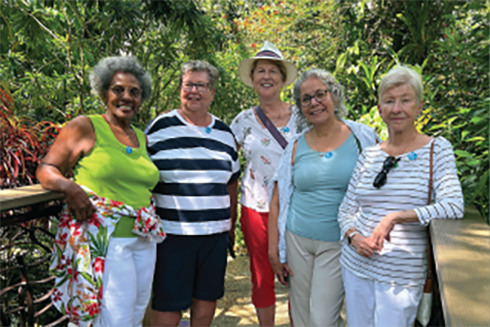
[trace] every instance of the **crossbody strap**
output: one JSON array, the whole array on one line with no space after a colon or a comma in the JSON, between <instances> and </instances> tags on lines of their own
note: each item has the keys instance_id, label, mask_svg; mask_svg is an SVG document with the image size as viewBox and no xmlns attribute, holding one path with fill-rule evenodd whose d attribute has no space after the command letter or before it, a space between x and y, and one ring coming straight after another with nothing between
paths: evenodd
<instances>
[{"instance_id":1,"label":"crossbody strap","mask_svg":"<svg viewBox=\"0 0 490 327\"><path fill-rule=\"evenodd\" d=\"M284 137L283 137L275 126L265 114L262 109L258 106L254 109L262 123L268 130L274 138L284 150L288 144L288 143Z\"/></svg>"},{"instance_id":2,"label":"crossbody strap","mask_svg":"<svg viewBox=\"0 0 490 327\"><path fill-rule=\"evenodd\" d=\"M426 229L427 243L427 253L428 269L427 280L424 292L432 291L432 268L433 264L432 259L432 251L430 235L430 228L428 225ZM432 199L433 179L433 154L435 139L432 142L430 149L430 166L428 190L428 196L427 205L430 205Z\"/></svg>"}]
</instances>

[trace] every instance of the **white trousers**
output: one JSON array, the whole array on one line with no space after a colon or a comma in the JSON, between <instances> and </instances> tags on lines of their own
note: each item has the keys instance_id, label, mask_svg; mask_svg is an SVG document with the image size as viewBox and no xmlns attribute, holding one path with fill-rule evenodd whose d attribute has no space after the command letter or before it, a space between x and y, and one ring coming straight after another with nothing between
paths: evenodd
<instances>
[{"instance_id":1,"label":"white trousers","mask_svg":"<svg viewBox=\"0 0 490 327\"><path fill-rule=\"evenodd\" d=\"M423 291L423 285L419 287L412 287L396 286L384 283L380 283L373 280L359 277L346 268L342 267L342 274L343 276L346 300L347 324L350 327L363 326L385 326L394 327L413 326L417 314L417 310Z\"/></svg>"},{"instance_id":2,"label":"white trousers","mask_svg":"<svg viewBox=\"0 0 490 327\"><path fill-rule=\"evenodd\" d=\"M341 244L337 242L323 242L302 237L286 231L287 253L287 262L294 274L290 279L290 299L292 320L295 327L310 326L343 326L343 322L340 316L344 296L344 292L341 271L341 266L339 261L341 248Z\"/></svg>"},{"instance_id":3,"label":"white trousers","mask_svg":"<svg viewBox=\"0 0 490 327\"><path fill-rule=\"evenodd\" d=\"M100 314L94 321L93 327L118 327L141 326L150 297L156 258L156 245L141 237L136 237L132 238L111 238L105 262L105 269L103 277L103 296L101 310Z\"/></svg>"}]
</instances>

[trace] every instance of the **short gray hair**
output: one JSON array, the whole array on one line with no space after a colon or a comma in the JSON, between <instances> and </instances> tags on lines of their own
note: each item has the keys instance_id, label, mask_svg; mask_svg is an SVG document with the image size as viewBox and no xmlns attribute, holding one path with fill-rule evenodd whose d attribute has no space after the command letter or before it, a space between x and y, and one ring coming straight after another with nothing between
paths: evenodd
<instances>
[{"instance_id":1,"label":"short gray hair","mask_svg":"<svg viewBox=\"0 0 490 327\"><path fill-rule=\"evenodd\" d=\"M196 72L204 71L208 73L210 89L215 89L218 82L219 77L219 73L217 69L206 61L202 60L191 60L184 64L181 69L179 79L179 86L181 86L183 78L185 74L191 71Z\"/></svg>"},{"instance_id":2,"label":"short gray hair","mask_svg":"<svg viewBox=\"0 0 490 327\"><path fill-rule=\"evenodd\" d=\"M150 74L139 63L135 57L131 56L114 56L101 59L93 69L89 77L91 87L93 92L95 93L103 99L106 97L112 78L115 74L120 72L133 74L139 81L142 93L142 102L150 98L152 91L152 82Z\"/></svg>"},{"instance_id":3,"label":"short gray hair","mask_svg":"<svg viewBox=\"0 0 490 327\"><path fill-rule=\"evenodd\" d=\"M422 78L418 72L408 66L404 65L398 65L391 69L383 78L379 86L378 91L378 102L380 102L383 94L388 90L394 87L397 87L406 84L412 86L416 93L416 97L418 104L422 100L423 88Z\"/></svg>"},{"instance_id":4,"label":"short gray hair","mask_svg":"<svg viewBox=\"0 0 490 327\"><path fill-rule=\"evenodd\" d=\"M306 121L306 120L301 109L301 96L300 89L303 83L308 79L315 78L321 81L327 88L331 94L332 98L336 105L335 112L335 117L340 120L347 114L347 109L344 102L345 102L344 87L339 83L336 80L328 71L321 69L312 69L303 73L300 77L295 83L293 89L293 97L299 112L298 119L303 121L299 121L298 124L304 126Z\"/></svg>"}]
</instances>

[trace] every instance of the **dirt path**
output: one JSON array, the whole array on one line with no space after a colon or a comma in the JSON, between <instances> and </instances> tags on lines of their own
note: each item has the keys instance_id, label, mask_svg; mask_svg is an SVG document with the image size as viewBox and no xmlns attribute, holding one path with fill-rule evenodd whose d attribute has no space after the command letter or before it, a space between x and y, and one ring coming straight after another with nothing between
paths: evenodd
<instances>
[{"instance_id":1,"label":"dirt path","mask_svg":"<svg viewBox=\"0 0 490 327\"><path fill-rule=\"evenodd\" d=\"M258 326L257 320L254 307L251 302L251 286L248 256L241 255L234 259L229 258L225 283L225 294L224 298L218 301L217 306L216 315L212 325L220 327L225 326ZM276 326L289 326L289 319L287 311L287 288L276 281Z\"/></svg>"},{"instance_id":2,"label":"dirt path","mask_svg":"<svg viewBox=\"0 0 490 327\"><path fill-rule=\"evenodd\" d=\"M241 255L234 259L228 256L228 264L225 279L225 295L217 304L217 308L215 318L211 326L217 327L240 326L258 326L257 320L254 307L251 302L251 286L249 264L249 260L247 255ZM276 281L276 326L289 326L289 319L287 309L287 288ZM183 315L183 319L179 326L184 327L188 327L190 318L188 309ZM151 305L149 305L143 322L143 326L150 326L150 319Z\"/></svg>"},{"instance_id":3,"label":"dirt path","mask_svg":"<svg viewBox=\"0 0 490 327\"><path fill-rule=\"evenodd\" d=\"M256 316L254 307L251 302L251 286L248 256L242 255L234 259L228 256L228 265L225 278L225 295L222 299L218 301L216 313L214 320L211 326L216 327L245 326L259 326ZM276 281L276 314L275 325L284 327L289 326L288 305L287 306L288 292L286 287ZM183 314L183 320L180 325L182 327L189 327L189 313L188 311ZM149 314L144 321L144 326L149 326ZM344 305L341 315L345 322L345 307ZM148 308L148 315L150 310Z\"/></svg>"}]
</instances>

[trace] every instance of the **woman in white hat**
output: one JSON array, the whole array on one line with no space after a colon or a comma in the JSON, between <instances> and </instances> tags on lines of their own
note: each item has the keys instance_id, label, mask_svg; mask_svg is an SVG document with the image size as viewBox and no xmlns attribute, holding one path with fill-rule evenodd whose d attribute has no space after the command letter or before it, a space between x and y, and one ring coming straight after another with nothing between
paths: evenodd
<instances>
[{"instance_id":1,"label":"woman in white hat","mask_svg":"<svg viewBox=\"0 0 490 327\"><path fill-rule=\"evenodd\" d=\"M266 41L255 57L243 60L239 66L239 75L244 84L253 88L259 97L259 104L238 114L230 126L240 147L242 148L246 158L246 165L241 185L241 224L246 246L249 252L252 283L252 301L255 307L260 326L274 326L275 312L274 273L269 261L267 233L269 205L268 185L274 173L286 145L297 134L295 106L281 100L280 94L283 88L293 82L297 75L297 70L294 64L283 59L281 51L272 43Z\"/></svg>"}]
</instances>

